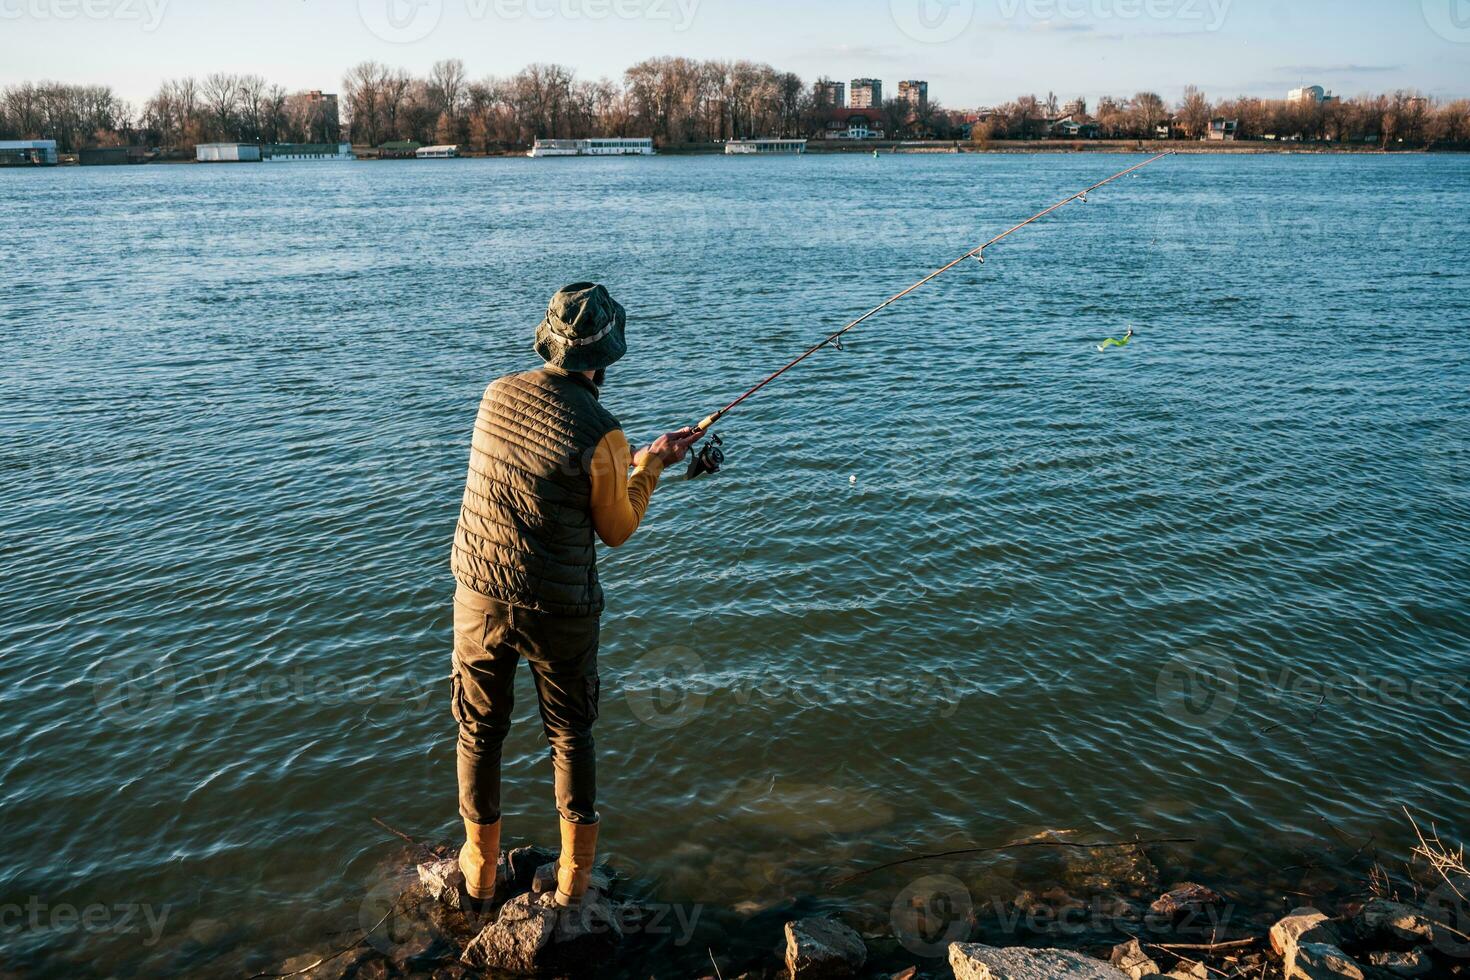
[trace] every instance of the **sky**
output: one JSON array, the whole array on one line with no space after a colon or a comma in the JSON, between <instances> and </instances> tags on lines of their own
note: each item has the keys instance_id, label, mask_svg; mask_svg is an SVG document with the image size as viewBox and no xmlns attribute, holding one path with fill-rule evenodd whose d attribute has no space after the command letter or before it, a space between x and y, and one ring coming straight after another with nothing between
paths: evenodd
<instances>
[{"instance_id":1,"label":"sky","mask_svg":"<svg viewBox=\"0 0 1470 980\"><path fill-rule=\"evenodd\" d=\"M1470 96L1470 0L808 0L159 0L0 0L0 86L38 79L109 84L122 97L141 103L167 78L221 71L257 73L290 89L338 90L347 67L370 58L422 74L439 58L460 57L471 77L511 74L530 62L553 61L573 67L582 78L619 77L626 66L656 55L763 61L811 80L880 77L893 94L900 79L926 79L933 99L953 109L995 104L1026 94L1096 98L1149 90L1175 101L1186 84L1199 85L1212 99L1242 94L1278 98L1299 84L1320 84L1345 96L1406 88L1443 98Z\"/></svg>"}]
</instances>

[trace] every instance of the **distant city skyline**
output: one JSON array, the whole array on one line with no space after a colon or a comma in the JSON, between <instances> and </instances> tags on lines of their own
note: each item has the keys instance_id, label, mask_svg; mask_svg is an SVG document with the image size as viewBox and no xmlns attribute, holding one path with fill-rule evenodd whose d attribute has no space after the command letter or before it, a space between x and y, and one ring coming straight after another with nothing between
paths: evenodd
<instances>
[{"instance_id":1,"label":"distant city skyline","mask_svg":"<svg viewBox=\"0 0 1470 980\"><path fill-rule=\"evenodd\" d=\"M119 95L140 105L164 79L219 71L259 73L294 90L337 90L348 67L370 58L423 74L438 58L462 58L471 77L512 74L528 63L554 61L573 67L581 78L618 77L627 66L645 57L667 55L766 62L806 80L880 78L890 98L904 79L925 79L930 99L950 108L971 108L1052 91L1063 101L1153 90L1172 102L1191 83L1215 97L1245 95L1278 98L1303 85L1320 85L1343 96L1413 87L1439 99L1470 95L1470 19L1463 15L1467 0L1337 0L827 0L813 0L798 7L767 0L254 0L248 5L226 0L0 0L0 86L43 79L112 85Z\"/></svg>"}]
</instances>

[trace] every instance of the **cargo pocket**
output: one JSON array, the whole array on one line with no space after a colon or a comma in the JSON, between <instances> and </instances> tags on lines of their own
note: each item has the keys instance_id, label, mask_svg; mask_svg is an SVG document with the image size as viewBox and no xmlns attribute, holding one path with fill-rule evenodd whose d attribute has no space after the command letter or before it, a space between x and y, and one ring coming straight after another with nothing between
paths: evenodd
<instances>
[{"instance_id":1,"label":"cargo pocket","mask_svg":"<svg viewBox=\"0 0 1470 980\"><path fill-rule=\"evenodd\" d=\"M458 670L455 670L451 675L451 713L456 723L460 725L464 724L464 714L462 702L463 697L462 684Z\"/></svg>"},{"instance_id":2,"label":"cargo pocket","mask_svg":"<svg viewBox=\"0 0 1470 980\"><path fill-rule=\"evenodd\" d=\"M600 676L594 672L585 677L586 714L589 725L597 720L599 713L600 685Z\"/></svg>"}]
</instances>

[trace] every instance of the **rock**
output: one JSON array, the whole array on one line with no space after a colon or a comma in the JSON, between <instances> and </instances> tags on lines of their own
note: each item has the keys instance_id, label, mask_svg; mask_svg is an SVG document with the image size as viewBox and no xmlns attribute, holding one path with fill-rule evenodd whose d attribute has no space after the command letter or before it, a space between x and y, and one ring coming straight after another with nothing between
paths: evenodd
<instances>
[{"instance_id":1,"label":"rock","mask_svg":"<svg viewBox=\"0 0 1470 980\"><path fill-rule=\"evenodd\" d=\"M419 864L417 868L418 878L431 899L441 902L453 909L462 909L464 895L464 878L456 857L436 860Z\"/></svg>"},{"instance_id":2,"label":"rock","mask_svg":"<svg viewBox=\"0 0 1470 980\"><path fill-rule=\"evenodd\" d=\"M530 889L533 894L554 893L557 887L556 865L554 860L537 868L530 884ZM609 895L611 886L611 877L600 868L594 868L589 877L589 891L605 896Z\"/></svg>"},{"instance_id":3,"label":"rock","mask_svg":"<svg viewBox=\"0 0 1470 980\"><path fill-rule=\"evenodd\" d=\"M1150 907L1150 913L1171 918L1200 914L1207 908L1218 904L1224 900L1220 895L1207 887L1196 883L1183 883L1173 887L1153 902Z\"/></svg>"},{"instance_id":4,"label":"rock","mask_svg":"<svg viewBox=\"0 0 1470 980\"><path fill-rule=\"evenodd\" d=\"M1195 961L1189 961L1187 965L1183 962L1176 966L1174 970L1170 971L1166 976L1175 980L1208 980L1209 972L1203 963Z\"/></svg>"},{"instance_id":5,"label":"rock","mask_svg":"<svg viewBox=\"0 0 1470 980\"><path fill-rule=\"evenodd\" d=\"M577 908L565 909L556 906L553 894L520 894L504 904L496 921L488 925L470 942L461 955L461 961L469 965L518 973L531 973L585 966L611 957L623 937L618 912L601 893L590 893Z\"/></svg>"},{"instance_id":6,"label":"rock","mask_svg":"<svg viewBox=\"0 0 1470 980\"><path fill-rule=\"evenodd\" d=\"M1271 927L1270 938L1273 950L1282 957L1285 971L1289 974L1297 944L1303 942L1326 943L1336 945L1339 941L1338 933L1327 916L1314 908L1302 907L1296 909Z\"/></svg>"},{"instance_id":7,"label":"rock","mask_svg":"<svg viewBox=\"0 0 1470 980\"><path fill-rule=\"evenodd\" d=\"M1078 952L1054 949L1000 948L968 943L952 943L949 948L949 962L957 980L1124 980L1128 975L1116 967Z\"/></svg>"},{"instance_id":8,"label":"rock","mask_svg":"<svg viewBox=\"0 0 1470 980\"><path fill-rule=\"evenodd\" d=\"M865 944L856 931L836 920L825 918L808 918L785 923L786 965L791 977L803 980L810 978L843 977L855 975L866 962L867 952Z\"/></svg>"},{"instance_id":9,"label":"rock","mask_svg":"<svg viewBox=\"0 0 1470 980\"><path fill-rule=\"evenodd\" d=\"M1428 972L1432 967L1432 961L1421 951L1417 949L1409 952L1375 952L1368 955L1369 964L1399 976L1410 977L1418 976Z\"/></svg>"},{"instance_id":10,"label":"rock","mask_svg":"<svg viewBox=\"0 0 1470 980\"><path fill-rule=\"evenodd\" d=\"M1296 946L1293 959L1288 961L1285 973L1286 980L1301 978L1305 980L1364 980L1364 974L1361 968L1337 946L1328 943L1312 942L1299 942Z\"/></svg>"},{"instance_id":11,"label":"rock","mask_svg":"<svg viewBox=\"0 0 1470 980\"><path fill-rule=\"evenodd\" d=\"M510 890L517 892L527 890L531 887L536 871L549 862L554 863L558 857L558 853L543 847L531 845L519 847L506 852L504 857L505 865L505 874Z\"/></svg>"},{"instance_id":12,"label":"rock","mask_svg":"<svg viewBox=\"0 0 1470 980\"><path fill-rule=\"evenodd\" d=\"M1161 971L1158 964L1145 953L1137 939L1133 939L1125 943L1115 946L1111 953L1110 962L1113 966L1125 973L1133 980L1140 980L1144 975L1157 974Z\"/></svg>"},{"instance_id":13,"label":"rock","mask_svg":"<svg viewBox=\"0 0 1470 980\"><path fill-rule=\"evenodd\" d=\"M1417 909L1401 903L1376 898L1366 903L1357 915L1355 921L1360 933L1366 937L1388 934L1409 942L1432 940L1433 924L1429 917Z\"/></svg>"},{"instance_id":14,"label":"rock","mask_svg":"<svg viewBox=\"0 0 1470 980\"><path fill-rule=\"evenodd\" d=\"M1159 871L1139 845L1128 845L1120 847L1061 847L1065 868L1064 874L1067 884L1090 893L1122 886L1143 890L1157 889L1159 881ZM1060 832L1048 835L1055 839L1062 840L1071 832Z\"/></svg>"}]
</instances>

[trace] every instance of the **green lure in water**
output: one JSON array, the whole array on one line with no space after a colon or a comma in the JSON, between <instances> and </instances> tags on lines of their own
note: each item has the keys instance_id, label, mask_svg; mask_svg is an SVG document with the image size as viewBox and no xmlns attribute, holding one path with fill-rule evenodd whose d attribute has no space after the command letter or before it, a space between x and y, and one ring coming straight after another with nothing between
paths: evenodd
<instances>
[{"instance_id":1,"label":"green lure in water","mask_svg":"<svg viewBox=\"0 0 1470 980\"><path fill-rule=\"evenodd\" d=\"M1128 345L1134 333L1134 329L1130 326L1123 337L1120 339L1110 337L1104 340L1097 348L1100 352L1105 351L1110 347L1124 347Z\"/></svg>"}]
</instances>

